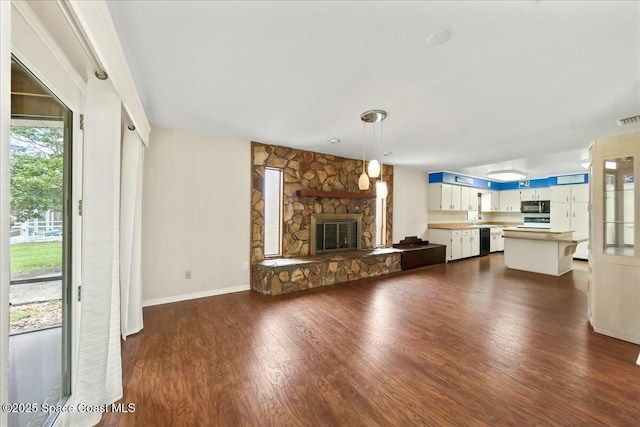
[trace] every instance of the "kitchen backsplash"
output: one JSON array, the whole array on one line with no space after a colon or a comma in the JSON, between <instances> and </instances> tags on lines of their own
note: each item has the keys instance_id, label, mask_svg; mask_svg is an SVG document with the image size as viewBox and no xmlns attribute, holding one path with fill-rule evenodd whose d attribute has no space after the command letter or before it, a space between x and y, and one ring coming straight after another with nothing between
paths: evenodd
<instances>
[{"instance_id":1,"label":"kitchen backsplash","mask_svg":"<svg viewBox=\"0 0 640 427\"><path fill-rule=\"evenodd\" d=\"M467 211L429 211L429 215L428 219L429 223L449 223L472 222L467 220ZM482 214L481 222L496 222L519 223L523 222L524 215L519 212L486 212Z\"/></svg>"}]
</instances>

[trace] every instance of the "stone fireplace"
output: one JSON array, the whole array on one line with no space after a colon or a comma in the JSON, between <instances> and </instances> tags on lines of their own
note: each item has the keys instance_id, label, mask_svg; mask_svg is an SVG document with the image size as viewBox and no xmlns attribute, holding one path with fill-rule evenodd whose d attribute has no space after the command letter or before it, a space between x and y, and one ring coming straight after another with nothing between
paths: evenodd
<instances>
[{"instance_id":1,"label":"stone fireplace","mask_svg":"<svg viewBox=\"0 0 640 427\"><path fill-rule=\"evenodd\" d=\"M312 214L310 223L310 249L311 255L333 252L346 251L353 251L361 249L362 214Z\"/></svg>"},{"instance_id":2,"label":"stone fireplace","mask_svg":"<svg viewBox=\"0 0 640 427\"><path fill-rule=\"evenodd\" d=\"M252 142L251 225L251 288L259 292L273 295L385 274L400 271L400 254L393 248L376 248L376 207L375 184L365 191L359 191L358 181L363 161L285 147ZM264 210L264 177L266 168L282 170L282 208L281 253L276 257L265 257L264 250L265 227ZM389 190L385 200L386 222L384 229L387 245L391 242L393 205L393 166L385 164L382 173Z\"/></svg>"}]
</instances>

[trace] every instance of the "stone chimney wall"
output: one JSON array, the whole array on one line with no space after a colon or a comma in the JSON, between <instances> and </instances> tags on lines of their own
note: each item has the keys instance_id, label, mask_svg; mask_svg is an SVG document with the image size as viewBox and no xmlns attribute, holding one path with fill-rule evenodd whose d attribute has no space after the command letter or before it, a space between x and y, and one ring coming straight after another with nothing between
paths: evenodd
<instances>
[{"instance_id":1,"label":"stone chimney wall","mask_svg":"<svg viewBox=\"0 0 640 427\"><path fill-rule=\"evenodd\" d=\"M372 249L375 245L375 199L349 199L310 197L297 197L296 190L308 190L346 192L361 192L358 188L358 179L362 171L362 161L285 147L252 142L252 173L251 204L252 232L251 263L264 260L264 206L263 183L265 166L283 169L283 219L282 256L289 258L302 257L310 255L310 221L312 213L363 213L361 244L361 249ZM388 187L386 241L389 246L392 239L393 181L393 166L384 165L383 172ZM375 181L372 180L368 194L375 194Z\"/></svg>"}]
</instances>

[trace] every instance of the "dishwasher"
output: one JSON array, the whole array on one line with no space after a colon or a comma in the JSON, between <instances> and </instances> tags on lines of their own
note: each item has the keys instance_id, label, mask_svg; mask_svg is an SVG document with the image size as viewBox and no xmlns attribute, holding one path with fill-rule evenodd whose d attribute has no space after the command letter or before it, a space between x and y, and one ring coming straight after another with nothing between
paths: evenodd
<instances>
[{"instance_id":1,"label":"dishwasher","mask_svg":"<svg viewBox=\"0 0 640 427\"><path fill-rule=\"evenodd\" d=\"M480 230L480 256L485 256L490 254L491 238L491 229L487 227L481 227Z\"/></svg>"}]
</instances>

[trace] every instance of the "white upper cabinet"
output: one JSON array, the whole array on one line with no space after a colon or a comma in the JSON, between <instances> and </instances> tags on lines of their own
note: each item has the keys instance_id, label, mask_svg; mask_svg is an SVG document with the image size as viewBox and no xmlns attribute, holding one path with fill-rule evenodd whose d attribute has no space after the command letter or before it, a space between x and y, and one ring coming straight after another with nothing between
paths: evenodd
<instances>
[{"instance_id":1,"label":"white upper cabinet","mask_svg":"<svg viewBox=\"0 0 640 427\"><path fill-rule=\"evenodd\" d=\"M429 184L429 209L439 211L456 210L460 210L461 194L461 187L459 186L442 183L437 183L433 184Z\"/></svg>"},{"instance_id":2,"label":"white upper cabinet","mask_svg":"<svg viewBox=\"0 0 640 427\"><path fill-rule=\"evenodd\" d=\"M461 193L461 198L460 209L464 211L478 211L478 194L479 190L477 188L467 187L460 187Z\"/></svg>"},{"instance_id":3,"label":"white upper cabinet","mask_svg":"<svg viewBox=\"0 0 640 427\"><path fill-rule=\"evenodd\" d=\"M433 183L429 185L429 209L439 211L478 211L478 194L479 190L475 188L443 183Z\"/></svg>"},{"instance_id":4,"label":"white upper cabinet","mask_svg":"<svg viewBox=\"0 0 640 427\"><path fill-rule=\"evenodd\" d=\"M523 201L549 200L550 195L549 192L549 187L544 188L528 189L524 189L520 190L520 200Z\"/></svg>"},{"instance_id":5,"label":"white upper cabinet","mask_svg":"<svg viewBox=\"0 0 640 427\"><path fill-rule=\"evenodd\" d=\"M500 192L493 190L489 192L483 192L481 196L481 212L495 212L500 211Z\"/></svg>"},{"instance_id":6,"label":"white upper cabinet","mask_svg":"<svg viewBox=\"0 0 640 427\"><path fill-rule=\"evenodd\" d=\"M588 202L589 198L589 184L577 184L573 185L569 185L551 186L551 201L556 202Z\"/></svg>"},{"instance_id":7,"label":"white upper cabinet","mask_svg":"<svg viewBox=\"0 0 640 427\"><path fill-rule=\"evenodd\" d=\"M550 200L550 189L549 187L545 187L543 188L539 188L535 189L535 200Z\"/></svg>"},{"instance_id":8,"label":"white upper cabinet","mask_svg":"<svg viewBox=\"0 0 640 427\"><path fill-rule=\"evenodd\" d=\"M551 202L571 202L571 186L567 185L563 185L561 186L551 186Z\"/></svg>"},{"instance_id":9,"label":"white upper cabinet","mask_svg":"<svg viewBox=\"0 0 640 427\"><path fill-rule=\"evenodd\" d=\"M571 202L589 202L589 184L581 184L579 185L571 185Z\"/></svg>"},{"instance_id":10,"label":"white upper cabinet","mask_svg":"<svg viewBox=\"0 0 640 427\"><path fill-rule=\"evenodd\" d=\"M520 212L520 190L504 190L500 192L500 211L509 212Z\"/></svg>"}]
</instances>

